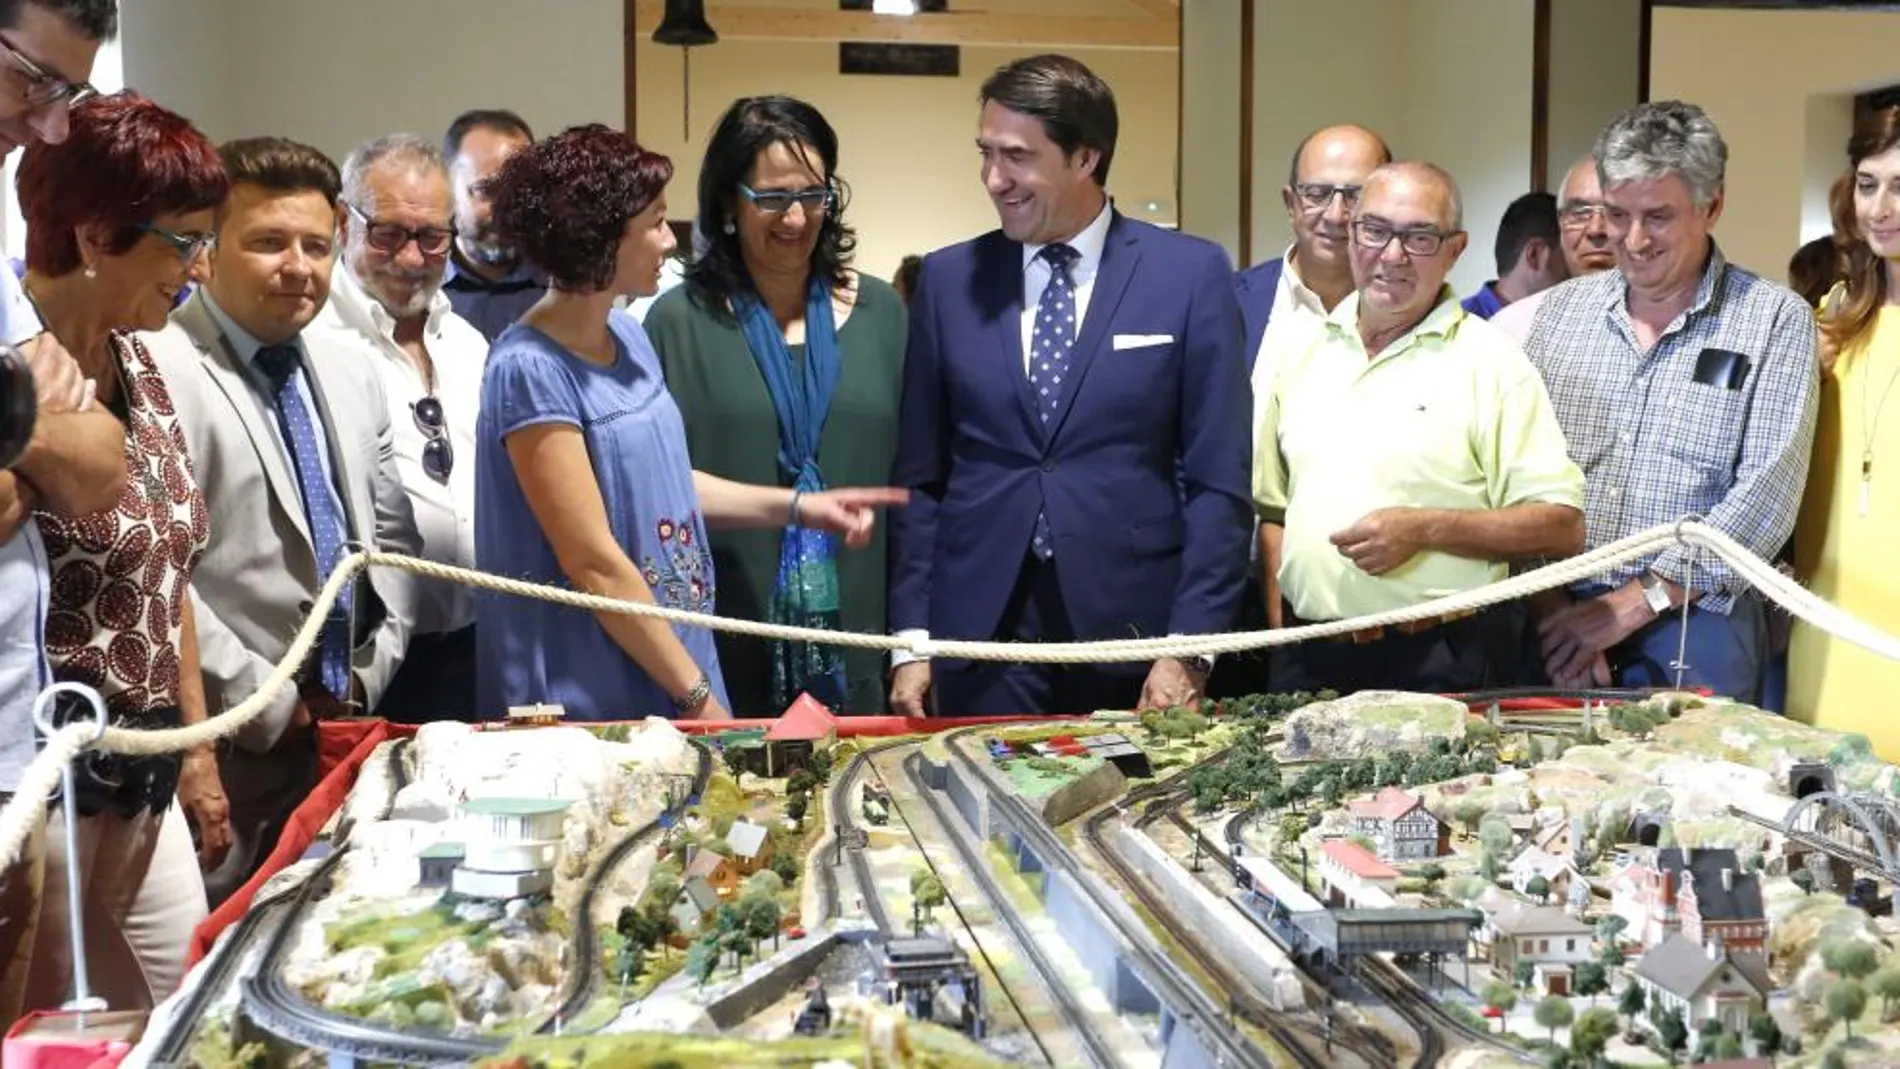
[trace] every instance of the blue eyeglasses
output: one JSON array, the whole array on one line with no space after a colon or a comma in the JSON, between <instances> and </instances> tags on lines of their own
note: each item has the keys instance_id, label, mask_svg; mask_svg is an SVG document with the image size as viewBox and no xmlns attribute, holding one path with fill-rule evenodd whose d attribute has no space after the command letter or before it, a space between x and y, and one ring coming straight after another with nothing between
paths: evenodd
<instances>
[{"instance_id":1,"label":"blue eyeglasses","mask_svg":"<svg viewBox=\"0 0 1900 1069\"><path fill-rule=\"evenodd\" d=\"M796 203L803 207L808 215L832 209L836 202L838 193L830 184L796 191L786 190L757 191L740 182L738 189L763 214L774 215L786 212Z\"/></svg>"}]
</instances>

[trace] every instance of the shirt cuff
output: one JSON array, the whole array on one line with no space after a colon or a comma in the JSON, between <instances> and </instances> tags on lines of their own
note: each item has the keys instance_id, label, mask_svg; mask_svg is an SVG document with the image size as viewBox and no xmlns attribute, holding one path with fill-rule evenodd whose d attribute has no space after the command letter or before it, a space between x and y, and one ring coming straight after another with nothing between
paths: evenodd
<instances>
[{"instance_id":1,"label":"shirt cuff","mask_svg":"<svg viewBox=\"0 0 1900 1069\"><path fill-rule=\"evenodd\" d=\"M891 664L893 669L912 662L927 662L930 658L926 656L921 656L909 650L898 649L891 652ZM897 632L895 637L907 641L928 640L930 636L927 629L904 629Z\"/></svg>"},{"instance_id":2,"label":"shirt cuff","mask_svg":"<svg viewBox=\"0 0 1900 1069\"><path fill-rule=\"evenodd\" d=\"M1204 659L1207 667L1211 671L1217 660L1217 655L1211 654L1205 654L1185 659ZM1204 636L1191 635L1179 633L1171 633L1168 637L1172 639L1183 638L1195 638Z\"/></svg>"}]
</instances>

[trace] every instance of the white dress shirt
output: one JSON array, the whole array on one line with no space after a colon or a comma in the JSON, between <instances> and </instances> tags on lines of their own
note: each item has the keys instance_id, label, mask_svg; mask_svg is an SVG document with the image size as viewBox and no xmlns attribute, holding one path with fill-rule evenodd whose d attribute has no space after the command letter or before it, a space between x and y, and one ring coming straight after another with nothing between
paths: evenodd
<instances>
[{"instance_id":1,"label":"white dress shirt","mask_svg":"<svg viewBox=\"0 0 1900 1069\"><path fill-rule=\"evenodd\" d=\"M1252 367L1251 382L1254 402L1252 428L1257 439L1267 400L1272 391L1274 377L1281 362L1296 356L1320 337L1328 313L1320 297L1302 281L1293 260L1294 246L1289 246L1283 258L1283 266L1274 295L1271 314Z\"/></svg>"},{"instance_id":2,"label":"white dress shirt","mask_svg":"<svg viewBox=\"0 0 1900 1069\"><path fill-rule=\"evenodd\" d=\"M334 271L330 301L306 332L346 342L374 361L388 399L397 465L423 540L423 556L434 562L471 568L475 565L474 533L475 429L482 379L489 343L477 329L454 312L445 294L436 292L423 327L423 341L434 368L438 397L454 459L446 483L431 477L423 467L422 457L428 438L414 416L413 405L428 394L425 378L394 338L395 320L380 303L372 299L343 264ZM460 584L418 579L416 583L414 634L446 634L474 624L473 590Z\"/></svg>"},{"instance_id":3,"label":"white dress shirt","mask_svg":"<svg viewBox=\"0 0 1900 1069\"><path fill-rule=\"evenodd\" d=\"M48 559L36 524L30 514L13 537L0 543L0 615L0 794L17 790L19 778L36 753L36 732L30 716L41 690L53 682L43 646L43 625L50 597ZM12 271L0 263L0 339L16 346L42 333L41 323Z\"/></svg>"},{"instance_id":4,"label":"white dress shirt","mask_svg":"<svg viewBox=\"0 0 1900 1069\"><path fill-rule=\"evenodd\" d=\"M1101 262L1112 214L1112 204L1106 201L1100 212L1081 232L1065 243L1077 252L1078 258L1069 266L1076 307L1075 336L1079 338ZM1043 244L1025 244L1022 251L1024 264L1024 303L1021 319L1021 332L1024 372L1028 375L1030 354L1033 348L1033 326L1040 301L1054 272L1051 264L1040 256Z\"/></svg>"}]
</instances>

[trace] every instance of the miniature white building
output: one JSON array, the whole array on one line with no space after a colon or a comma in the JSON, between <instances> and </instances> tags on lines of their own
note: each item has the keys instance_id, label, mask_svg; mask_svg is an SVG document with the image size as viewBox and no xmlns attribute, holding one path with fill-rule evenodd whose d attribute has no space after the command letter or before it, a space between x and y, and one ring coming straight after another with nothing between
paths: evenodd
<instances>
[{"instance_id":1,"label":"miniature white building","mask_svg":"<svg viewBox=\"0 0 1900 1069\"><path fill-rule=\"evenodd\" d=\"M1491 929L1493 964L1502 976L1511 976L1520 961L1534 965L1547 994L1569 995L1571 968L1593 958L1592 942L1594 930L1591 926L1555 907L1546 906L1520 907L1508 907L1490 915L1487 926Z\"/></svg>"},{"instance_id":2,"label":"miniature white building","mask_svg":"<svg viewBox=\"0 0 1900 1069\"><path fill-rule=\"evenodd\" d=\"M514 798L486 797L467 799L461 803L465 857L452 875L451 888L457 894L478 898L504 900L545 892L552 887L552 870L559 861L565 814L573 802L562 798Z\"/></svg>"}]
</instances>

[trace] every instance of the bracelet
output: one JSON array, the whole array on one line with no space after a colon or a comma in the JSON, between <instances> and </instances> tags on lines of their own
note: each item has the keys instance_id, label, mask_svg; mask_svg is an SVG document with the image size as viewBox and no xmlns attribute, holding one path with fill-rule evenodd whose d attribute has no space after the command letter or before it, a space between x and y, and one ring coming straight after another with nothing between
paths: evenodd
<instances>
[{"instance_id":1,"label":"bracelet","mask_svg":"<svg viewBox=\"0 0 1900 1069\"><path fill-rule=\"evenodd\" d=\"M703 672L684 696L673 700L675 708L678 713L684 714L693 712L711 697L712 686L709 676Z\"/></svg>"},{"instance_id":2,"label":"bracelet","mask_svg":"<svg viewBox=\"0 0 1900 1069\"><path fill-rule=\"evenodd\" d=\"M800 526L799 505L802 490L794 489L792 495L789 508L789 517L788 522L792 527Z\"/></svg>"}]
</instances>

